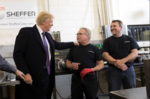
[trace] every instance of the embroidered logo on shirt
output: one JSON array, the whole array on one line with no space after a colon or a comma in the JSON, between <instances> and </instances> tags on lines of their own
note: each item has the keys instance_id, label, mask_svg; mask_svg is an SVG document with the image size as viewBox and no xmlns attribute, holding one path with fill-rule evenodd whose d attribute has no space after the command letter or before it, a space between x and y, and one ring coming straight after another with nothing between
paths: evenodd
<instances>
[{"instance_id":1,"label":"embroidered logo on shirt","mask_svg":"<svg viewBox=\"0 0 150 99\"><path fill-rule=\"evenodd\" d=\"M130 43L130 41L124 41L124 43Z\"/></svg>"},{"instance_id":2,"label":"embroidered logo on shirt","mask_svg":"<svg viewBox=\"0 0 150 99\"><path fill-rule=\"evenodd\" d=\"M94 53L94 51L89 50L88 52Z\"/></svg>"}]
</instances>

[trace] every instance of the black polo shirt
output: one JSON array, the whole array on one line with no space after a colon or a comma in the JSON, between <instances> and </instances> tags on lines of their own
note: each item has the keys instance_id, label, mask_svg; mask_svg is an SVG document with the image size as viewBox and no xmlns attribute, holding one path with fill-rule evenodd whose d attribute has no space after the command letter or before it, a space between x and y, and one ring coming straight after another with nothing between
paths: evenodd
<instances>
[{"instance_id":1,"label":"black polo shirt","mask_svg":"<svg viewBox=\"0 0 150 99\"><path fill-rule=\"evenodd\" d=\"M126 57L130 54L132 49L139 49L139 47L137 43L134 39L135 38L130 37L126 35L122 35L121 37L116 37L112 36L106 39L103 44L102 51L103 52L108 52L110 56L111 56L115 59L121 59ZM133 65L134 62L132 61L130 62L125 63L128 67ZM109 65L113 66L113 65L108 63Z\"/></svg>"},{"instance_id":2,"label":"black polo shirt","mask_svg":"<svg viewBox=\"0 0 150 99\"><path fill-rule=\"evenodd\" d=\"M89 44L85 46L79 45L81 46L75 46L71 48L69 53L68 54L67 59L73 62L77 62L80 63L78 70L73 70L73 73L77 75L79 75L81 70L85 68L92 68L96 66L96 61L98 61L102 60L101 52L98 48L91 44Z\"/></svg>"}]
</instances>

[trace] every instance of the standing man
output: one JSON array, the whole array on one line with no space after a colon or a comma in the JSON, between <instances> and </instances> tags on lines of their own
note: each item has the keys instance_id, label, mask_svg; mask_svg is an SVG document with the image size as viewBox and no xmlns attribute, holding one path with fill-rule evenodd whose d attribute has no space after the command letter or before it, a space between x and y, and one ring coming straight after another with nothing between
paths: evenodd
<instances>
[{"instance_id":1,"label":"standing man","mask_svg":"<svg viewBox=\"0 0 150 99\"><path fill-rule=\"evenodd\" d=\"M91 36L91 32L89 29L85 28L80 28L80 29L77 34L77 40L79 44L79 46L75 46L72 48L71 49L67 57L66 65L68 68L73 70L72 80L71 89L71 95L72 99L83 99L83 92L85 93L86 99L96 99L97 91L98 88L97 83L97 79L95 73L97 71L101 70L104 66L100 50L96 47L93 45L89 43Z\"/></svg>"},{"instance_id":2,"label":"standing man","mask_svg":"<svg viewBox=\"0 0 150 99\"><path fill-rule=\"evenodd\" d=\"M136 86L136 78L134 69L133 64L134 63L133 61L138 55L138 51L139 47L135 40L132 38L128 36L124 35L121 33L123 24L122 21L118 20L113 20L111 24L111 28L112 36L108 38L104 41L102 51L103 51L103 55L104 59L108 62L109 67L108 68L108 83L109 91L111 91L120 90L121 86L121 83L123 83L123 88L126 89L131 88L135 88ZM112 98L110 97L110 99L114 99Z\"/></svg>"},{"instance_id":3,"label":"standing man","mask_svg":"<svg viewBox=\"0 0 150 99\"><path fill-rule=\"evenodd\" d=\"M19 77L24 80L24 77L25 75L15 67L7 62L0 54L0 70L5 71L10 73L14 73L17 77Z\"/></svg>"},{"instance_id":4,"label":"standing man","mask_svg":"<svg viewBox=\"0 0 150 99\"><path fill-rule=\"evenodd\" d=\"M21 99L50 99L54 87L55 77L55 64L54 53L54 49L58 49L59 50L69 48L74 46L74 42L64 43L57 42L51 38L53 37L48 33L53 25L53 15L47 12L40 12L36 20L36 25L32 27L30 27L22 28L19 33L16 39L14 51L14 58L17 68L22 71L25 75L25 81L21 80L19 86L17 86L18 93L16 93L16 98Z\"/></svg>"}]
</instances>

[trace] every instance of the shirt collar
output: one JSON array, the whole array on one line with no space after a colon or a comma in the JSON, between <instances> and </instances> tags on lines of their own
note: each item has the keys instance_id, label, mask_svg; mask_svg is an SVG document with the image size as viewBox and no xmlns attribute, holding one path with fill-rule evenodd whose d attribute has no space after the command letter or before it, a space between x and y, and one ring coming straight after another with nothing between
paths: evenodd
<instances>
[{"instance_id":1,"label":"shirt collar","mask_svg":"<svg viewBox=\"0 0 150 99\"><path fill-rule=\"evenodd\" d=\"M37 24L36 26L40 34L44 32L43 31Z\"/></svg>"}]
</instances>

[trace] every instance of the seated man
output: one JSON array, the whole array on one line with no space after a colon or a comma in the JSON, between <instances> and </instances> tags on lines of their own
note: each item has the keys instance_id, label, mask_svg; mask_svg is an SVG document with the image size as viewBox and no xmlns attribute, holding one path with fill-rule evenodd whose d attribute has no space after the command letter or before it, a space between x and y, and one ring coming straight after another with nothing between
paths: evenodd
<instances>
[{"instance_id":1,"label":"seated man","mask_svg":"<svg viewBox=\"0 0 150 99\"><path fill-rule=\"evenodd\" d=\"M10 64L0 55L0 70L5 71L11 73L13 73L17 76L23 79L24 79L24 74L15 67Z\"/></svg>"},{"instance_id":2,"label":"seated man","mask_svg":"<svg viewBox=\"0 0 150 99\"><path fill-rule=\"evenodd\" d=\"M80 29L77 34L77 40L79 44L79 46L76 46L72 47L67 57L66 65L68 68L73 70L72 80L71 89L71 95L72 99L83 99L83 91L87 99L96 99L97 91L98 87L97 86L97 79L95 73L95 71L97 71L101 70L104 66L100 50L96 47L93 45L89 43L91 36L91 32L89 29L85 28L80 28Z\"/></svg>"}]
</instances>

